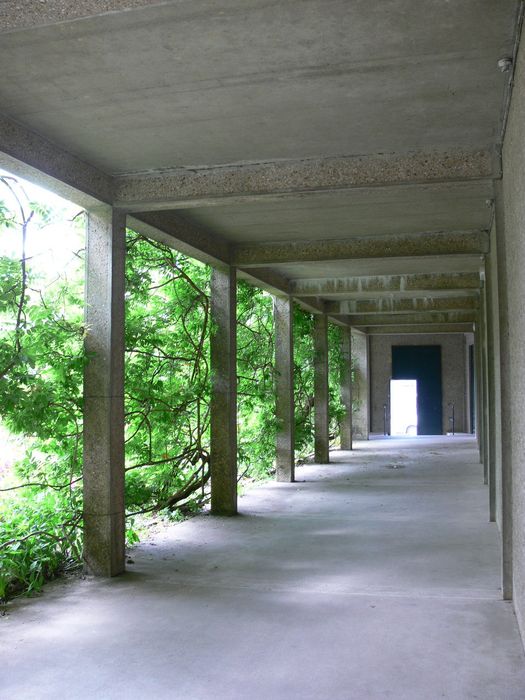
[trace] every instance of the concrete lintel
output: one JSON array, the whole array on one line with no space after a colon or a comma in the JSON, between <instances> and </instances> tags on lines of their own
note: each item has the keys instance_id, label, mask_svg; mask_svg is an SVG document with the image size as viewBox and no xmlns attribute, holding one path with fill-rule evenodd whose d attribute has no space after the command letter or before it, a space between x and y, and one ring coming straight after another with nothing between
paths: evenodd
<instances>
[{"instance_id":1,"label":"concrete lintel","mask_svg":"<svg viewBox=\"0 0 525 700\"><path fill-rule=\"evenodd\" d=\"M351 315L346 317L347 322L353 327L394 326L392 325L442 324L459 323L463 324L470 323L474 323L477 319L477 314L470 311L454 311L450 312L425 312L390 314L373 314Z\"/></svg>"},{"instance_id":2,"label":"concrete lintel","mask_svg":"<svg viewBox=\"0 0 525 700\"><path fill-rule=\"evenodd\" d=\"M0 115L0 166L18 176L22 177L88 209L98 206L102 203L111 204L113 200L113 179L105 173L86 163L37 134L30 131L7 117Z\"/></svg>"},{"instance_id":3,"label":"concrete lintel","mask_svg":"<svg viewBox=\"0 0 525 700\"><path fill-rule=\"evenodd\" d=\"M356 156L347 155L330 157L229 164L205 167L182 167L160 172L132 173L122 174L116 178L116 204L130 211L210 206L219 203L232 203L263 198L282 197L287 195L298 196L314 192L341 191L356 188L488 179L493 177L492 153L486 150L470 151L454 149L449 151L419 151L403 154L383 154Z\"/></svg>"},{"instance_id":4,"label":"concrete lintel","mask_svg":"<svg viewBox=\"0 0 525 700\"><path fill-rule=\"evenodd\" d=\"M480 286L480 278L478 273L432 273L428 274L414 274L332 278L302 279L292 280L290 284L290 292L295 295L302 296L321 296L328 295L333 296L340 295L346 298L350 295L355 295L355 298L367 298L371 295L381 295L393 293L407 294L427 291L431 292L442 291L452 292L478 290Z\"/></svg>"},{"instance_id":5,"label":"concrete lintel","mask_svg":"<svg viewBox=\"0 0 525 700\"><path fill-rule=\"evenodd\" d=\"M300 307L309 312L315 314L321 314L325 313L325 303L323 300L311 297L309 298L294 297L295 301L297 302Z\"/></svg>"},{"instance_id":6,"label":"concrete lintel","mask_svg":"<svg viewBox=\"0 0 525 700\"><path fill-rule=\"evenodd\" d=\"M402 325L367 327L363 329L369 335L382 335L435 334L464 333L471 333L473 329L473 323L451 323L447 324L434 324Z\"/></svg>"},{"instance_id":7,"label":"concrete lintel","mask_svg":"<svg viewBox=\"0 0 525 700\"><path fill-rule=\"evenodd\" d=\"M188 222L180 216L169 212L138 213L135 217L128 217L128 225L142 234L176 249L189 256L211 265L228 265L230 258L230 245L219 236L213 235L197 226Z\"/></svg>"},{"instance_id":8,"label":"concrete lintel","mask_svg":"<svg viewBox=\"0 0 525 700\"><path fill-rule=\"evenodd\" d=\"M270 268L261 268L246 270L239 268L237 272L239 278L244 279L256 286L269 292L275 296L286 299L290 294L290 282L289 278Z\"/></svg>"},{"instance_id":9,"label":"concrete lintel","mask_svg":"<svg viewBox=\"0 0 525 700\"><path fill-rule=\"evenodd\" d=\"M489 233L483 230L472 231L447 231L379 236L367 236L333 240L281 243L251 244L239 244L232 247L232 264L242 267L263 266L279 263L329 261L333 260L439 256L448 255L462 255L483 254L489 252Z\"/></svg>"},{"instance_id":10,"label":"concrete lintel","mask_svg":"<svg viewBox=\"0 0 525 700\"><path fill-rule=\"evenodd\" d=\"M463 296L459 297L452 297L434 298L430 297L420 298L393 298L332 301L327 301L325 305L327 313L334 315L354 315L365 314L404 313L434 311L476 311L479 307L479 301L476 296L470 297Z\"/></svg>"}]
</instances>

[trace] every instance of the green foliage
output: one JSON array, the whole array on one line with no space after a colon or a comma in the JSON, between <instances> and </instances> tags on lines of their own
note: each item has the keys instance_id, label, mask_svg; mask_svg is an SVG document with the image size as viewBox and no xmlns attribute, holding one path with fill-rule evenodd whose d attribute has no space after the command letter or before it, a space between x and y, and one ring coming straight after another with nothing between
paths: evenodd
<instances>
[{"instance_id":1,"label":"green foliage","mask_svg":"<svg viewBox=\"0 0 525 700\"><path fill-rule=\"evenodd\" d=\"M329 410L330 422L329 429L330 439L332 443L337 441L339 434L339 426L344 414L344 408L341 398L341 377L343 369L344 358L342 351L342 330L340 326L329 324L328 331L329 355Z\"/></svg>"},{"instance_id":2,"label":"green foliage","mask_svg":"<svg viewBox=\"0 0 525 700\"><path fill-rule=\"evenodd\" d=\"M295 411L295 441L296 459L300 460L313 453L314 447L314 375L313 316L295 305L293 321L294 345L294 389Z\"/></svg>"},{"instance_id":3,"label":"green foliage","mask_svg":"<svg viewBox=\"0 0 525 700\"><path fill-rule=\"evenodd\" d=\"M237 345L238 403L238 456L240 472L253 478L265 478L274 471L276 422L275 417L274 378L274 334L273 301L270 295L240 280L237 292Z\"/></svg>"},{"instance_id":4,"label":"green foliage","mask_svg":"<svg viewBox=\"0 0 525 700\"><path fill-rule=\"evenodd\" d=\"M179 503L178 493L190 483L198 490L200 479L209 477L209 293L210 273L209 268L163 245L145 240L136 233L129 232L126 272L126 390L125 397L126 419L126 499L128 510L137 512L165 507L175 508Z\"/></svg>"},{"instance_id":5,"label":"green foliage","mask_svg":"<svg viewBox=\"0 0 525 700\"><path fill-rule=\"evenodd\" d=\"M79 526L79 516L73 517L68 521L64 521L64 513L70 510L69 496L46 490L26 489L24 496L0 502L0 517L2 526L0 530L0 600L7 598L11 594L20 591L31 593L39 591L45 580L53 577L66 570L81 559L81 530Z\"/></svg>"},{"instance_id":6,"label":"green foliage","mask_svg":"<svg viewBox=\"0 0 525 700\"><path fill-rule=\"evenodd\" d=\"M51 277L26 252L27 235L44 235L59 215L48 207L28 200L11 177L3 182L15 198L15 207L0 203L0 233L8 251L0 255L0 423L15 435L25 437L25 453L0 485L0 599L20 590L35 592L48 579L81 559L82 465L82 376L85 359L83 349L83 250L77 250L69 266ZM209 499L210 390L210 268L130 230L127 235L126 285L125 434L127 543L137 542L141 514L158 511L176 519L199 509ZM242 477L265 479L274 471L275 442L274 351L273 299L269 294L241 281L238 285L237 342L239 471ZM296 429L296 449L299 460L313 451L313 317L298 308L294 309ZM330 359L329 367L331 435L335 440L342 409L338 390L342 362L340 329L329 327Z\"/></svg>"}]
</instances>

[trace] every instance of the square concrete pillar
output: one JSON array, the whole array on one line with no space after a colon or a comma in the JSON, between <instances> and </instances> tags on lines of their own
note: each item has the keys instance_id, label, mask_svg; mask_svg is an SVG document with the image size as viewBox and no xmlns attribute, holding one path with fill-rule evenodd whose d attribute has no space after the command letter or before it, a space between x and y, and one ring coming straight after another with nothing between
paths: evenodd
<instances>
[{"instance_id":1,"label":"square concrete pillar","mask_svg":"<svg viewBox=\"0 0 525 700\"><path fill-rule=\"evenodd\" d=\"M367 335L357 330L352 329L352 350L356 363L356 373L355 382L353 386L353 398L357 401L358 405L356 410L353 414L353 438L365 440L369 440L370 424L370 406L369 343L369 339Z\"/></svg>"},{"instance_id":2,"label":"square concrete pillar","mask_svg":"<svg viewBox=\"0 0 525 700\"><path fill-rule=\"evenodd\" d=\"M314 319L314 400L315 422L315 463L320 464L329 464L329 399L328 376L328 320L326 314L315 314Z\"/></svg>"},{"instance_id":3,"label":"square concrete pillar","mask_svg":"<svg viewBox=\"0 0 525 700\"><path fill-rule=\"evenodd\" d=\"M340 423L340 445L342 450L352 450L352 351L352 336L350 327L346 327L342 329L342 352L343 364L341 370L341 400L345 411Z\"/></svg>"},{"instance_id":4,"label":"square concrete pillar","mask_svg":"<svg viewBox=\"0 0 525 700\"><path fill-rule=\"evenodd\" d=\"M484 465L484 483L489 486L490 458L490 441L491 439L489 427L489 405L488 382L488 366L487 343L486 303L486 292L485 283L483 282L480 298L480 332L482 380L482 403L481 407L483 412L483 431L482 435L483 443Z\"/></svg>"},{"instance_id":5,"label":"square concrete pillar","mask_svg":"<svg viewBox=\"0 0 525 700\"><path fill-rule=\"evenodd\" d=\"M125 215L108 207L87 214L87 232L85 338L87 361L84 372L84 442L83 477L84 499L84 560L87 571L100 576L111 576L119 574L125 570L124 425L124 369Z\"/></svg>"},{"instance_id":6,"label":"square concrete pillar","mask_svg":"<svg viewBox=\"0 0 525 700\"><path fill-rule=\"evenodd\" d=\"M486 258L487 322L487 333L488 343L487 347L489 378L489 431L492 438L490 442L490 453L489 484L491 489L490 500L490 519L496 521L501 529L501 384L500 371L499 322L498 314L499 304L497 284L496 235L496 228L494 223L491 232L490 254Z\"/></svg>"},{"instance_id":7,"label":"square concrete pillar","mask_svg":"<svg viewBox=\"0 0 525 700\"><path fill-rule=\"evenodd\" d=\"M295 460L294 456L295 444L295 423L293 371L294 366L293 343L293 301L289 298L276 298L274 300L275 346L275 364L276 418L277 422L276 443L276 480L282 482L293 482L295 474Z\"/></svg>"},{"instance_id":8,"label":"square concrete pillar","mask_svg":"<svg viewBox=\"0 0 525 700\"><path fill-rule=\"evenodd\" d=\"M489 266L487 261L485 268L485 281L481 290L480 301L480 309L482 314L483 344L484 394L485 399L484 404L485 445L484 449L487 467L487 475L489 490L489 522L495 522L496 505L495 460L495 427L494 410L495 401L493 379L493 345L491 341L490 302L490 292L487 281L488 277L487 270Z\"/></svg>"},{"instance_id":9,"label":"square concrete pillar","mask_svg":"<svg viewBox=\"0 0 525 700\"><path fill-rule=\"evenodd\" d=\"M483 365L481 343L481 325L478 314L478 320L475 325L474 340L475 364L475 394L476 416L476 434L479 452L479 458L484 467L484 483L486 483L484 446L484 428L483 421L484 417L483 406Z\"/></svg>"},{"instance_id":10,"label":"square concrete pillar","mask_svg":"<svg viewBox=\"0 0 525 700\"><path fill-rule=\"evenodd\" d=\"M212 392L211 399L211 440L210 459L211 481L211 512L217 515L233 515L237 513L237 387L236 362L236 268L227 267L223 269L213 268L211 279L211 339L210 343Z\"/></svg>"}]
</instances>

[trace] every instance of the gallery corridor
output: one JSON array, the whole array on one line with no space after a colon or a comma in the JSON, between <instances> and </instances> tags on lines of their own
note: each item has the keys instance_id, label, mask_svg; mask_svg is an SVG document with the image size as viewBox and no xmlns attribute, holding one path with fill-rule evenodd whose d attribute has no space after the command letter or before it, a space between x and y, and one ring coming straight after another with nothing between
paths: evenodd
<instances>
[{"instance_id":1,"label":"gallery corridor","mask_svg":"<svg viewBox=\"0 0 525 700\"><path fill-rule=\"evenodd\" d=\"M12 700L38 700L45 698L233 700L354 700L387 698L407 700L460 699L522 700L525 695L525 660L512 605L501 600L499 539L496 525L488 522L488 496L474 438L458 437L379 439L357 443L354 452L331 452L331 465L298 467L295 483L267 483L252 488L240 500L240 515L231 519L202 515L171 527L133 550L126 574L111 580L93 579L51 584L39 599L15 601L0 620L0 697Z\"/></svg>"}]
</instances>

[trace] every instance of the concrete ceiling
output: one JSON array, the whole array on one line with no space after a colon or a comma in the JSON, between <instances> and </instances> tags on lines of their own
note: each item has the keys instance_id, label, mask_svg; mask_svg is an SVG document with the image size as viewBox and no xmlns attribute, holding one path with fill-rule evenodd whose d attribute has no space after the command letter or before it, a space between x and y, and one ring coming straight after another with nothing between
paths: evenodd
<instances>
[{"instance_id":1,"label":"concrete ceiling","mask_svg":"<svg viewBox=\"0 0 525 700\"><path fill-rule=\"evenodd\" d=\"M61 180L61 171L70 174L69 157L75 159L75 168L91 167L90 175L76 177L77 188L134 212L136 223L148 221L150 232L159 228L207 259L235 257L235 246L341 241L358 238L422 236L440 231L468 235L490 228L493 178L499 176L497 152L503 102L509 76L498 71L498 58L512 55L516 0L392 0L384 3L367 0L172 0L117 0L40 3L7 0L0 11L0 118L0 146L6 167L34 166ZM261 279L272 277L275 289L289 292L291 283L303 279L452 272L468 274L479 270L484 250L436 251L406 257L393 255L387 245L384 256L276 261L261 265ZM34 141L42 136L40 155L35 157ZM147 212L165 210L154 222ZM422 290L422 298L432 297L432 290ZM450 292L434 289L436 298Z\"/></svg>"}]
</instances>

